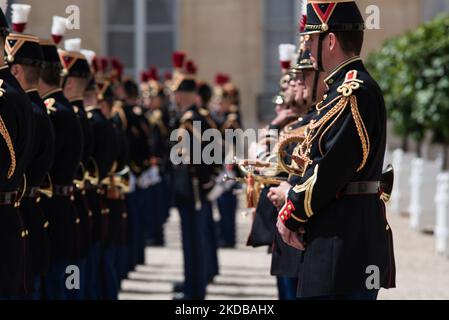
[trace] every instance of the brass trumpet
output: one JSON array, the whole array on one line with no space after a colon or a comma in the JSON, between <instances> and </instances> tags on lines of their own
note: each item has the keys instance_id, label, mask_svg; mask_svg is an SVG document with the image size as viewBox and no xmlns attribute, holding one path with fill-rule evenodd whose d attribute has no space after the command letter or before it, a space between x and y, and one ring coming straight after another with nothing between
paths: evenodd
<instances>
[{"instance_id":1,"label":"brass trumpet","mask_svg":"<svg viewBox=\"0 0 449 320\"><path fill-rule=\"evenodd\" d=\"M262 188L266 185L278 185L288 180L285 178L275 176L279 169L276 164L255 160L255 161L246 159L240 160L234 157L234 164L238 166L239 170L244 176L244 178L232 178L226 175L224 177L223 181L236 181L246 185L246 193L247 209L253 209L257 207L259 201ZM265 171L265 174L257 171Z\"/></svg>"},{"instance_id":2,"label":"brass trumpet","mask_svg":"<svg viewBox=\"0 0 449 320\"><path fill-rule=\"evenodd\" d=\"M289 176L298 176L303 177L305 173L306 165L305 166L306 161L301 157L300 152L300 147L304 139L304 135L288 135L282 139L278 146L277 159L278 164L282 171L289 174ZM295 145L294 149L289 152L287 150L293 144ZM288 159L290 159L290 163L286 163Z\"/></svg>"},{"instance_id":3,"label":"brass trumpet","mask_svg":"<svg viewBox=\"0 0 449 320\"><path fill-rule=\"evenodd\" d=\"M117 173L109 175L108 177L104 178L101 182L102 185L108 187L115 187L120 189L124 193L130 193L130 178L131 180L130 172L130 168L127 166L121 171Z\"/></svg>"}]
</instances>

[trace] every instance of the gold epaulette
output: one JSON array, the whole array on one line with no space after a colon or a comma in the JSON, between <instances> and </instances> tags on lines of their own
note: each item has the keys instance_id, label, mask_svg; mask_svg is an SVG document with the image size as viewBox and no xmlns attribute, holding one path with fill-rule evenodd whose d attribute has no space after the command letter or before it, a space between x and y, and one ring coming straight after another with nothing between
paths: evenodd
<instances>
[{"instance_id":1,"label":"gold epaulette","mask_svg":"<svg viewBox=\"0 0 449 320\"><path fill-rule=\"evenodd\" d=\"M193 119L194 113L191 111L189 111L185 113L182 117L180 121L182 123L184 123L185 122Z\"/></svg>"},{"instance_id":2,"label":"gold epaulette","mask_svg":"<svg viewBox=\"0 0 449 320\"><path fill-rule=\"evenodd\" d=\"M7 176L8 180L11 179L15 172L16 168L16 157L14 148L12 140L9 132L6 125L3 120L3 119L0 114L0 134L4 140L7 146L10 155L11 163L8 170ZM4 80L0 79L0 97L2 97L6 91L3 87Z\"/></svg>"},{"instance_id":3,"label":"gold epaulette","mask_svg":"<svg viewBox=\"0 0 449 320\"><path fill-rule=\"evenodd\" d=\"M141 116L143 113L143 111L141 107L137 106L136 106L134 107L133 108L133 113L138 116Z\"/></svg>"},{"instance_id":4,"label":"gold epaulette","mask_svg":"<svg viewBox=\"0 0 449 320\"><path fill-rule=\"evenodd\" d=\"M123 109L123 103L120 101L115 101L112 108L112 115L118 115L122 124L123 129L126 130L127 130L128 126L128 123L126 115Z\"/></svg>"},{"instance_id":5,"label":"gold epaulette","mask_svg":"<svg viewBox=\"0 0 449 320\"><path fill-rule=\"evenodd\" d=\"M152 112L149 118L149 121L151 125L156 125L158 126L160 130L162 135L166 136L168 134L168 130L163 121L163 114L160 110L156 110Z\"/></svg>"},{"instance_id":6,"label":"gold epaulette","mask_svg":"<svg viewBox=\"0 0 449 320\"><path fill-rule=\"evenodd\" d=\"M357 79L358 72L355 70L351 70L346 74L345 79L342 85L338 87L337 92L343 95L343 97L348 97L352 96L354 91L358 90L360 88L360 84L364 81Z\"/></svg>"},{"instance_id":7,"label":"gold epaulette","mask_svg":"<svg viewBox=\"0 0 449 320\"><path fill-rule=\"evenodd\" d=\"M56 112L56 108L53 106L56 104L56 100L53 98L49 98L44 101L45 106L46 106L47 112L50 116L50 114Z\"/></svg>"},{"instance_id":8,"label":"gold epaulette","mask_svg":"<svg viewBox=\"0 0 449 320\"><path fill-rule=\"evenodd\" d=\"M233 113L237 113L239 111L237 106L236 105L232 105L230 108L230 112Z\"/></svg>"},{"instance_id":9,"label":"gold epaulette","mask_svg":"<svg viewBox=\"0 0 449 320\"><path fill-rule=\"evenodd\" d=\"M221 128L221 131L223 131L230 128L238 129L239 128L238 121L238 115L235 113L231 113L227 115L226 121Z\"/></svg>"},{"instance_id":10,"label":"gold epaulette","mask_svg":"<svg viewBox=\"0 0 449 320\"><path fill-rule=\"evenodd\" d=\"M149 118L150 122L150 123L154 124L158 124L162 119L163 114L162 113L160 110L156 110L152 112Z\"/></svg>"},{"instance_id":11,"label":"gold epaulette","mask_svg":"<svg viewBox=\"0 0 449 320\"><path fill-rule=\"evenodd\" d=\"M209 111L210 110L208 110L204 108L199 108L199 112L201 116L203 116L206 121L208 124L210 128L217 129L217 125L214 120L213 120Z\"/></svg>"},{"instance_id":12,"label":"gold epaulette","mask_svg":"<svg viewBox=\"0 0 449 320\"><path fill-rule=\"evenodd\" d=\"M230 113L227 117L227 121L237 121L238 119L238 115L235 113Z\"/></svg>"},{"instance_id":13,"label":"gold epaulette","mask_svg":"<svg viewBox=\"0 0 449 320\"><path fill-rule=\"evenodd\" d=\"M199 108L199 112L203 117L207 117L211 115L210 114L209 110L208 110L204 108Z\"/></svg>"}]
</instances>

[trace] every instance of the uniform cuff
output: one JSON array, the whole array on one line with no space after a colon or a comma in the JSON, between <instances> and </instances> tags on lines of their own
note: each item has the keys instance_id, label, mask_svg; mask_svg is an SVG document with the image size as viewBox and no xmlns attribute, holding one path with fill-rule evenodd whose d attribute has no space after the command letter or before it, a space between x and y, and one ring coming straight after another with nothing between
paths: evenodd
<instances>
[{"instance_id":1,"label":"uniform cuff","mask_svg":"<svg viewBox=\"0 0 449 320\"><path fill-rule=\"evenodd\" d=\"M284 205L280 211L278 217L287 228L294 232L298 231L307 221L305 220L300 219L295 215L296 209L295 205L288 195L289 195L291 189L287 192L286 199Z\"/></svg>"}]
</instances>

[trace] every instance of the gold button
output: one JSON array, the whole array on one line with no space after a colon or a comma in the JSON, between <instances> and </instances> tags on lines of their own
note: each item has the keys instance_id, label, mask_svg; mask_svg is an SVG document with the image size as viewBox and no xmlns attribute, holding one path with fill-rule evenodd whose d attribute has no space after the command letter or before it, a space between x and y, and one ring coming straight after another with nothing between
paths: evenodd
<instances>
[{"instance_id":1,"label":"gold button","mask_svg":"<svg viewBox=\"0 0 449 320\"><path fill-rule=\"evenodd\" d=\"M288 210L292 210L292 205L288 205Z\"/></svg>"},{"instance_id":2,"label":"gold button","mask_svg":"<svg viewBox=\"0 0 449 320\"><path fill-rule=\"evenodd\" d=\"M127 219L128 216L127 213L123 213L122 216L123 219Z\"/></svg>"},{"instance_id":3,"label":"gold button","mask_svg":"<svg viewBox=\"0 0 449 320\"><path fill-rule=\"evenodd\" d=\"M390 227L387 223L386 229L387 231L390 230Z\"/></svg>"},{"instance_id":4,"label":"gold button","mask_svg":"<svg viewBox=\"0 0 449 320\"><path fill-rule=\"evenodd\" d=\"M75 197L72 195L70 198L71 201L75 201Z\"/></svg>"},{"instance_id":5,"label":"gold button","mask_svg":"<svg viewBox=\"0 0 449 320\"><path fill-rule=\"evenodd\" d=\"M25 230L26 237L27 236L29 235L29 231L27 230Z\"/></svg>"},{"instance_id":6,"label":"gold button","mask_svg":"<svg viewBox=\"0 0 449 320\"><path fill-rule=\"evenodd\" d=\"M22 231L21 236L23 238L27 237L26 236L26 232L24 231Z\"/></svg>"},{"instance_id":7,"label":"gold button","mask_svg":"<svg viewBox=\"0 0 449 320\"><path fill-rule=\"evenodd\" d=\"M49 226L49 222L47 222L49 221L45 222L44 227L44 229L47 229Z\"/></svg>"},{"instance_id":8,"label":"gold button","mask_svg":"<svg viewBox=\"0 0 449 320\"><path fill-rule=\"evenodd\" d=\"M78 217L76 220L76 224L80 224L80 219Z\"/></svg>"},{"instance_id":9,"label":"gold button","mask_svg":"<svg viewBox=\"0 0 449 320\"><path fill-rule=\"evenodd\" d=\"M93 212L91 211L89 211L88 214L89 217L92 217L93 216Z\"/></svg>"}]
</instances>

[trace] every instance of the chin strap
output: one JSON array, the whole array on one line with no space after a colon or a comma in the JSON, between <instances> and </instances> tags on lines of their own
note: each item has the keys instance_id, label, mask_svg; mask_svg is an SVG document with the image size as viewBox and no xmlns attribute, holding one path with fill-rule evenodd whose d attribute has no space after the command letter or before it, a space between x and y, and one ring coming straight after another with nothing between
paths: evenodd
<instances>
[{"instance_id":1,"label":"chin strap","mask_svg":"<svg viewBox=\"0 0 449 320\"><path fill-rule=\"evenodd\" d=\"M312 99L313 103L317 102L317 89L319 78L319 74L321 73L317 70L316 69L314 77L314 81L312 91Z\"/></svg>"},{"instance_id":2,"label":"chin strap","mask_svg":"<svg viewBox=\"0 0 449 320\"><path fill-rule=\"evenodd\" d=\"M324 72L324 69L322 61L322 54L323 42L326 35L326 33L320 33L319 35L318 52L317 62L318 64L318 71L320 72Z\"/></svg>"}]
</instances>

